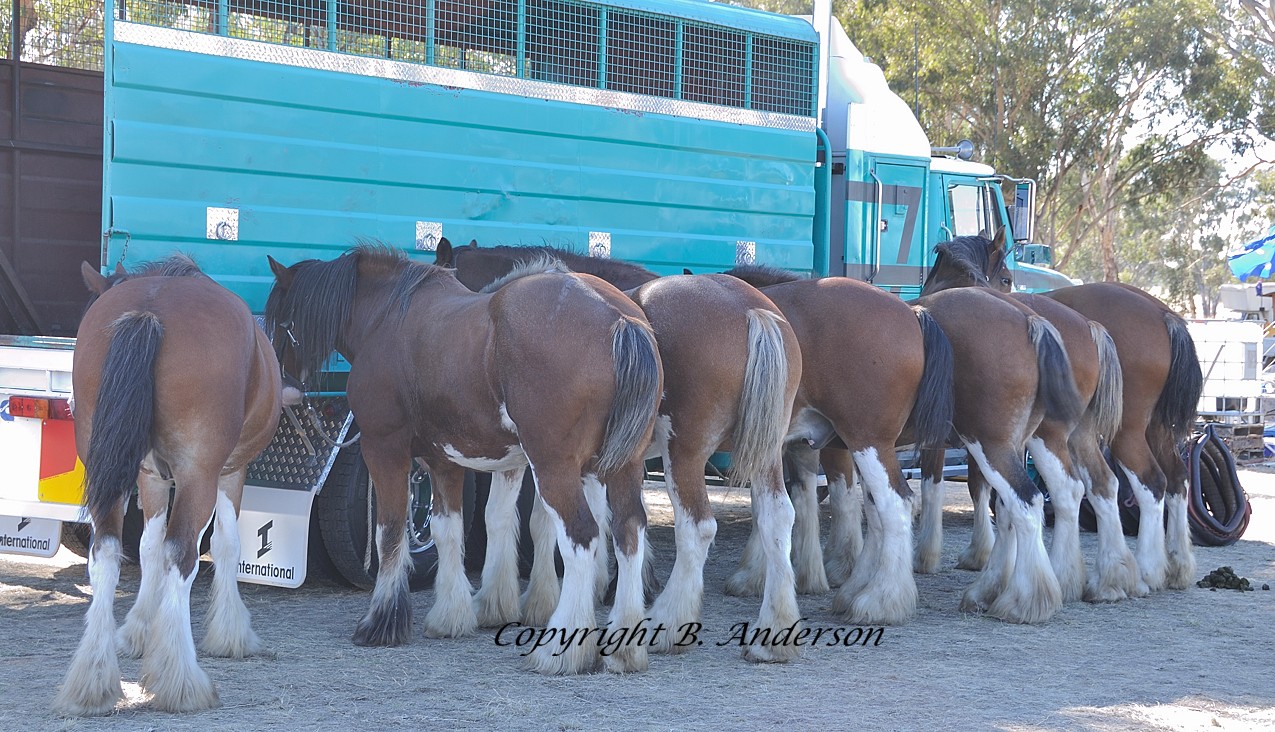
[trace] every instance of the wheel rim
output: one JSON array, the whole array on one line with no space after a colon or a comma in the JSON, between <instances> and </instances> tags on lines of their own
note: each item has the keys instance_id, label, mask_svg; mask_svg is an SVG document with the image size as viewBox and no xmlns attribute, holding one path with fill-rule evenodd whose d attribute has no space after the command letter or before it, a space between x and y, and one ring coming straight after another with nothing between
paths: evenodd
<instances>
[{"instance_id":1,"label":"wheel rim","mask_svg":"<svg viewBox=\"0 0 1275 732\"><path fill-rule=\"evenodd\" d=\"M428 471L417 466L409 476L408 552L414 557L430 550L435 546L431 526L432 504L432 486ZM367 507L366 524L362 539L365 543L364 560L365 569L372 573L377 549L375 545L376 525L375 495L370 477L365 465L361 465L358 477L364 503Z\"/></svg>"},{"instance_id":2,"label":"wheel rim","mask_svg":"<svg viewBox=\"0 0 1275 732\"><path fill-rule=\"evenodd\" d=\"M408 531L409 553L418 554L433 548L435 544L432 534L431 522L432 508L432 486L428 472L419 466L409 476L409 504Z\"/></svg>"}]
</instances>

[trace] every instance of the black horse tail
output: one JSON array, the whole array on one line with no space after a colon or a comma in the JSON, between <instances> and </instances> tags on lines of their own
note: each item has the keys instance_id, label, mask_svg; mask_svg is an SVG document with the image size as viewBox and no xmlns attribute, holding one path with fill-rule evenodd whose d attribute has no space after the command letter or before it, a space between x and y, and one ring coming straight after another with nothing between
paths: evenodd
<instances>
[{"instance_id":1,"label":"black horse tail","mask_svg":"<svg viewBox=\"0 0 1275 732\"><path fill-rule=\"evenodd\" d=\"M123 314L111 326L111 338L102 369L96 405L92 417L92 430L86 458L86 481L85 504L95 521L126 501L136 485L142 461L150 450L155 400L154 368L164 329L155 313L134 311Z\"/></svg>"},{"instance_id":2,"label":"black horse tail","mask_svg":"<svg viewBox=\"0 0 1275 732\"><path fill-rule=\"evenodd\" d=\"M917 449L942 449L950 435L954 413L954 391L953 378L954 364L952 346L945 333L927 309L922 306L914 306L913 310L918 320L923 337L924 357L922 376L916 399L909 419L914 427Z\"/></svg>"},{"instance_id":3,"label":"black horse tail","mask_svg":"<svg viewBox=\"0 0 1275 732\"><path fill-rule=\"evenodd\" d=\"M1106 328L1095 321L1090 321L1089 325L1092 338L1097 348L1099 368L1097 387L1088 407L1088 412L1092 417L1094 426L1098 435L1108 442L1113 438L1122 420L1123 398L1123 376L1115 343Z\"/></svg>"},{"instance_id":4,"label":"black horse tail","mask_svg":"<svg viewBox=\"0 0 1275 732\"><path fill-rule=\"evenodd\" d=\"M1044 318L1032 314L1029 318L1029 334L1037 353L1038 377L1037 402L1043 405L1046 418L1064 422L1073 422L1082 414L1084 407L1075 385L1071 365L1060 336L1055 327Z\"/></svg>"},{"instance_id":5,"label":"black horse tail","mask_svg":"<svg viewBox=\"0 0 1275 732\"><path fill-rule=\"evenodd\" d=\"M1154 410L1155 419L1172 435L1175 443L1179 443L1189 435L1193 427L1203 389L1203 377L1195 346L1184 320L1177 314L1165 311L1164 318L1171 344L1170 364L1167 378Z\"/></svg>"},{"instance_id":6,"label":"black horse tail","mask_svg":"<svg viewBox=\"0 0 1275 732\"><path fill-rule=\"evenodd\" d=\"M658 407L662 389L662 368L653 333L646 323L622 316L613 327L613 357L616 387L597 464L599 474L611 473L632 461L647 447L652 421Z\"/></svg>"},{"instance_id":7,"label":"black horse tail","mask_svg":"<svg viewBox=\"0 0 1275 732\"><path fill-rule=\"evenodd\" d=\"M783 317L774 312L757 308L748 310L748 352L731 456L731 474L742 486L758 478L766 468L777 463L781 458L782 444L788 428L789 410L785 408L789 372L783 332L779 325Z\"/></svg>"}]
</instances>

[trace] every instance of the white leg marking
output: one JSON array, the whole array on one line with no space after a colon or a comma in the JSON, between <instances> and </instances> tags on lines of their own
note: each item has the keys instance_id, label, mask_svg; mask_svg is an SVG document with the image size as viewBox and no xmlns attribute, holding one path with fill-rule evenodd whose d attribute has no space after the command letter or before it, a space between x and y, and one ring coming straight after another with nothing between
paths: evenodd
<instances>
[{"instance_id":1,"label":"white leg marking","mask_svg":"<svg viewBox=\"0 0 1275 732\"><path fill-rule=\"evenodd\" d=\"M131 658L141 658L156 606L160 600L160 585L163 575L163 546L166 530L167 513L160 513L145 522L139 548L139 561L141 572L140 586L134 604L117 633L117 644L122 655Z\"/></svg>"},{"instance_id":2,"label":"white leg marking","mask_svg":"<svg viewBox=\"0 0 1275 732\"><path fill-rule=\"evenodd\" d=\"M1094 575L1090 579L1085 591L1085 600L1091 602L1115 602L1130 597L1141 597L1148 594L1148 589L1141 579L1135 559L1124 538L1116 500L1118 482L1115 474L1102 465L1095 480L1101 480L1106 484L1108 497L1102 499L1091 487L1087 494L1096 517L1098 544Z\"/></svg>"},{"instance_id":3,"label":"white leg marking","mask_svg":"<svg viewBox=\"0 0 1275 732\"><path fill-rule=\"evenodd\" d=\"M527 625L542 626L548 622L549 618L559 601L560 589L555 560L556 538L554 526L543 501L537 492L533 505L530 521L530 527L533 543L533 562L526 591L522 599L522 619Z\"/></svg>"},{"instance_id":4,"label":"white leg marking","mask_svg":"<svg viewBox=\"0 0 1275 732\"><path fill-rule=\"evenodd\" d=\"M1186 589L1195 580L1196 564L1188 524L1186 497L1181 495L1167 495L1165 505L1168 520L1166 529L1167 551L1166 583L1168 587L1175 589Z\"/></svg>"},{"instance_id":5,"label":"white leg marking","mask_svg":"<svg viewBox=\"0 0 1275 732\"><path fill-rule=\"evenodd\" d=\"M798 591L803 594L821 594L830 590L824 566L819 529L819 516L817 486L817 474L803 471L793 489L791 501L795 511L792 546L793 550L792 564L795 571Z\"/></svg>"},{"instance_id":6,"label":"white leg marking","mask_svg":"<svg viewBox=\"0 0 1275 732\"><path fill-rule=\"evenodd\" d=\"M524 469L493 474L485 515L488 538L480 588L473 599L478 622L481 627L495 627L520 618L517 549L519 527L517 501L522 483Z\"/></svg>"},{"instance_id":7,"label":"white leg marking","mask_svg":"<svg viewBox=\"0 0 1275 732\"><path fill-rule=\"evenodd\" d=\"M92 546L89 559L89 572L93 598L85 618L85 630L53 704L54 710L60 714L77 716L107 714L122 696L119 665L116 654L113 602L119 576L120 546L117 540L96 538Z\"/></svg>"},{"instance_id":8,"label":"white leg marking","mask_svg":"<svg viewBox=\"0 0 1275 732\"><path fill-rule=\"evenodd\" d=\"M595 601L600 601L605 595L610 578L609 554L608 550L609 542L610 510L607 500L605 486L598 481L597 476L591 474L583 477L583 490L592 515L599 528L599 537L595 559L597 566L595 573Z\"/></svg>"},{"instance_id":9,"label":"white leg marking","mask_svg":"<svg viewBox=\"0 0 1275 732\"><path fill-rule=\"evenodd\" d=\"M1003 516L998 514L998 522L1001 534L997 544L1012 536L1014 547L1007 547L1004 555L1011 566L1008 582L987 608L988 614L1010 622L1031 623L1043 622L1056 613L1062 603L1061 592L1043 544L1043 496L1037 495L1031 504L1025 504L1013 490L1007 479L994 469L987 460L980 444L976 441L967 443L970 456L976 460L987 482L998 494ZM982 602L986 597L971 596L967 590L967 598L975 602Z\"/></svg>"},{"instance_id":10,"label":"white leg marking","mask_svg":"<svg viewBox=\"0 0 1275 732\"><path fill-rule=\"evenodd\" d=\"M755 510L751 517L750 533L745 545L738 567L727 580L724 590L725 594L740 597L753 597L762 595L765 577L764 553L757 523L757 518ZM758 502L758 491L755 486L751 490L751 505Z\"/></svg>"},{"instance_id":11,"label":"white leg marking","mask_svg":"<svg viewBox=\"0 0 1275 732\"><path fill-rule=\"evenodd\" d=\"M213 656L240 658L257 653L261 648L260 640L251 627L251 615L238 592L237 567L240 557L240 542L234 506L224 491L219 490L214 519L214 530L210 546L214 562L214 572L211 601L205 624L206 633L200 649Z\"/></svg>"},{"instance_id":12,"label":"white leg marking","mask_svg":"<svg viewBox=\"0 0 1275 732\"><path fill-rule=\"evenodd\" d=\"M839 586L848 580L855 564L863 548L863 488L857 480L848 484L845 476L839 476L828 484L830 507L832 511L830 534L825 559L825 569L829 586Z\"/></svg>"},{"instance_id":13,"label":"white leg marking","mask_svg":"<svg viewBox=\"0 0 1275 732\"><path fill-rule=\"evenodd\" d=\"M1080 501L1084 494L1084 484L1080 477L1068 473L1058 455L1040 438L1033 437L1026 442L1035 464L1049 489L1055 517L1049 556L1062 593L1063 602L1072 602L1082 599L1086 580L1086 567L1080 546L1079 525L1079 513Z\"/></svg>"},{"instance_id":14,"label":"white leg marking","mask_svg":"<svg viewBox=\"0 0 1275 732\"><path fill-rule=\"evenodd\" d=\"M531 652L527 660L532 669L545 674L573 674L590 672L596 669L600 660L600 646L583 635L596 627L595 608L595 582L599 537L595 537L585 546L576 545L567 536L565 524L555 510L546 503L545 509L553 525L564 564L564 575L560 600L547 624L547 632L554 634L558 642L547 644Z\"/></svg>"},{"instance_id":15,"label":"white leg marking","mask_svg":"<svg viewBox=\"0 0 1275 732\"><path fill-rule=\"evenodd\" d=\"M985 484L983 490L974 497L973 530L970 545L959 555L956 568L977 571L983 569L989 561L997 536L992 523L990 510L991 488Z\"/></svg>"},{"instance_id":16,"label":"white leg marking","mask_svg":"<svg viewBox=\"0 0 1275 732\"><path fill-rule=\"evenodd\" d=\"M872 500L869 510L876 518L869 523L878 533L871 564L862 562L838 594L834 607L840 608L848 622L859 624L899 624L904 622L916 611L917 591L912 569L912 539L911 503L896 493L875 448L868 448L854 454L855 463L866 491Z\"/></svg>"},{"instance_id":17,"label":"white leg marking","mask_svg":"<svg viewBox=\"0 0 1275 732\"><path fill-rule=\"evenodd\" d=\"M1138 503L1140 511L1139 528L1135 552L1142 579L1150 591L1157 591L1165 588L1167 579L1167 561L1165 541L1164 508L1163 500L1157 501L1152 494L1131 470L1121 464L1120 466L1127 478Z\"/></svg>"},{"instance_id":18,"label":"white leg marking","mask_svg":"<svg viewBox=\"0 0 1275 732\"><path fill-rule=\"evenodd\" d=\"M463 515L458 511L451 514L434 514L431 522L439 559L434 587L435 601L425 620L425 632L428 637L459 637L473 633L478 623L472 600L472 589L463 567ZM395 575L401 574L403 583L407 581L407 573L396 568ZM379 577L376 589L380 589ZM382 565L381 573L387 569Z\"/></svg>"},{"instance_id":19,"label":"white leg marking","mask_svg":"<svg viewBox=\"0 0 1275 732\"><path fill-rule=\"evenodd\" d=\"M632 555L625 554L617 544L615 548L617 561L617 586L615 600L608 619L607 636L616 641L615 645L602 647L604 665L607 671L614 673L629 673L645 671L648 667L648 643L635 634L645 626L645 599L642 574L644 558L646 551L646 535L644 530L638 534L637 549Z\"/></svg>"},{"instance_id":20,"label":"white leg marking","mask_svg":"<svg viewBox=\"0 0 1275 732\"><path fill-rule=\"evenodd\" d=\"M183 712L213 708L220 703L211 679L198 664L191 628L190 613L190 590L197 573L197 567L186 577L182 576L171 553L171 545L165 544L161 586L162 599L158 605L151 628L153 634L147 642L141 669L141 685L154 696L150 705L162 711Z\"/></svg>"},{"instance_id":21,"label":"white leg marking","mask_svg":"<svg viewBox=\"0 0 1275 732\"><path fill-rule=\"evenodd\" d=\"M770 631L762 636L774 640L785 629L792 629L784 636L795 637L800 615L797 603L794 570L790 557L791 538L794 534L795 510L782 483L782 474L776 469L775 486L758 488L753 495L753 509L757 519L757 528L766 563L765 581L757 628ZM744 653L745 659L756 662L787 662L797 657L800 649L796 644L773 642L747 644ZM822 574L822 562L819 567Z\"/></svg>"},{"instance_id":22,"label":"white leg marking","mask_svg":"<svg viewBox=\"0 0 1275 732\"><path fill-rule=\"evenodd\" d=\"M675 653L690 650L689 646L674 646L677 639L675 631L687 623L700 621L703 593L703 571L709 549L717 530L717 522L711 515L706 521L698 522L691 518L680 500L669 465L666 461L665 483L674 511L676 551L675 561L669 580L653 605L651 615L653 626L662 626L668 631L656 637L652 650Z\"/></svg>"},{"instance_id":23,"label":"white leg marking","mask_svg":"<svg viewBox=\"0 0 1275 732\"><path fill-rule=\"evenodd\" d=\"M931 574L938 571L941 556L943 535L942 520L944 491L941 479L934 480L927 477L922 480L920 485L921 507L920 526L914 568L917 573Z\"/></svg>"}]
</instances>

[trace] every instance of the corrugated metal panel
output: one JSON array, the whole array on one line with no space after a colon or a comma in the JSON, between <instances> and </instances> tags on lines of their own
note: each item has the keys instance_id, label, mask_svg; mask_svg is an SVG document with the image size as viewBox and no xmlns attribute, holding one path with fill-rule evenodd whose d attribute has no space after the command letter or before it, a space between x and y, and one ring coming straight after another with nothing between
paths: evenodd
<instances>
[{"instance_id":1,"label":"corrugated metal panel","mask_svg":"<svg viewBox=\"0 0 1275 732\"><path fill-rule=\"evenodd\" d=\"M0 62L0 251L9 262L15 284L0 305L0 331L15 332L35 330L45 335L73 336L87 295L79 274L80 261L99 261L102 181L102 75L98 73L7 61ZM28 303L33 314L23 313Z\"/></svg>"},{"instance_id":2,"label":"corrugated metal panel","mask_svg":"<svg viewBox=\"0 0 1275 732\"><path fill-rule=\"evenodd\" d=\"M117 42L112 45L111 156L108 165L109 225L129 234L128 264L160 257L177 248L191 252L205 269L260 309L271 281L264 254L286 261L335 254L361 236L377 237L408 249L415 243L418 222L437 222L454 242L476 238L483 244L549 243L585 251L590 230L611 233L611 256L637 261L669 273L688 265L704 272L734 266L740 240L754 241L757 260L797 268L811 266L815 136L808 132L700 120L263 63ZM209 243L208 207L238 209L237 241ZM122 255L123 234L111 240L107 263Z\"/></svg>"}]
</instances>

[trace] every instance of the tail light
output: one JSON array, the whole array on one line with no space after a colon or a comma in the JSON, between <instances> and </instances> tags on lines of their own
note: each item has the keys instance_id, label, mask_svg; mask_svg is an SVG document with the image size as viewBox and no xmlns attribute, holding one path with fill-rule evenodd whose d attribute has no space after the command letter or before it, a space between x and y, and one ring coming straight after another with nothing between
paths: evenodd
<instances>
[{"instance_id":1,"label":"tail light","mask_svg":"<svg viewBox=\"0 0 1275 732\"><path fill-rule=\"evenodd\" d=\"M72 420L72 415L69 400L65 399L53 399L34 397L10 396L9 401L9 411L12 416L34 418L44 420Z\"/></svg>"}]
</instances>

